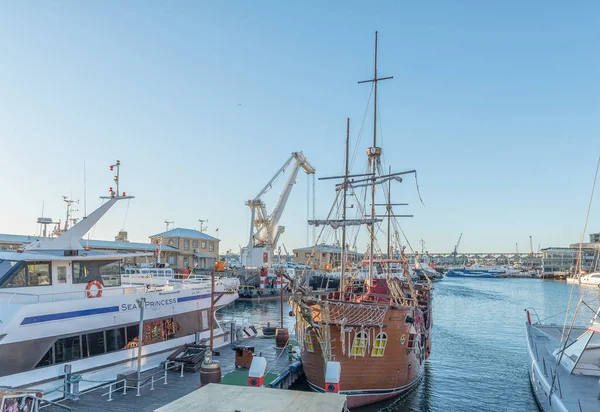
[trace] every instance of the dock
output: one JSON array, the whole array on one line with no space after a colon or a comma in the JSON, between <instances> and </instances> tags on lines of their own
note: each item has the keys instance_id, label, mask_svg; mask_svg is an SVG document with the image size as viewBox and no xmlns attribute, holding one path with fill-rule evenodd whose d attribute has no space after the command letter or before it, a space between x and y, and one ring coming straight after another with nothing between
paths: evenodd
<instances>
[{"instance_id":1,"label":"dock","mask_svg":"<svg viewBox=\"0 0 600 412\"><path fill-rule=\"evenodd\" d=\"M156 410L156 412L173 412L186 411L207 412L231 412L231 410L249 412L302 412L307 411L340 412L344 411L346 403L346 396L337 394L329 394L295 391L285 391L267 388L248 387L214 384L210 384Z\"/></svg>"},{"instance_id":2,"label":"dock","mask_svg":"<svg viewBox=\"0 0 600 412\"><path fill-rule=\"evenodd\" d=\"M153 411L173 402L197 390L200 385L200 372L188 372L177 366L173 365L171 369L166 372L160 368L154 373L144 372L143 386L138 397L136 388L131 386L125 388L121 385L103 385L81 394L78 400L64 400L59 403L73 411L98 412L104 412L108 410L112 412ZM293 392L297 391L284 391L303 373L298 361L300 351L291 338L290 343L294 349L291 353L286 349L275 349L275 338L252 337L236 343L247 347L254 347L254 355L264 357L267 361L267 368L265 376L265 386L271 385L278 388L272 391ZM216 386L226 386L247 387L248 369L235 369L235 357L236 351L232 348L237 344L233 343L214 349L221 354L213 358L221 364L222 378L222 384ZM52 412L65 411L66 409L50 405L43 407L44 411ZM227 411L234 411L234 407L229 407ZM220 402L225 402L226 398L222 398ZM243 411L250 411L246 406ZM151 380L148 375L154 376Z\"/></svg>"}]
</instances>

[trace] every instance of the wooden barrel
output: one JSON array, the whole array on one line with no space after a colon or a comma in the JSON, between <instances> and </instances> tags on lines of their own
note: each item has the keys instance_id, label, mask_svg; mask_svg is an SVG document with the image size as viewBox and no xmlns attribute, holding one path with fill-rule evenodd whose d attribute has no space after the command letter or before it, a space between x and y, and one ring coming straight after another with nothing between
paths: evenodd
<instances>
[{"instance_id":1,"label":"wooden barrel","mask_svg":"<svg viewBox=\"0 0 600 412\"><path fill-rule=\"evenodd\" d=\"M287 343L289 339L289 334L287 328L277 328L276 331L276 339L275 337L276 348L282 349L285 348Z\"/></svg>"},{"instance_id":2,"label":"wooden barrel","mask_svg":"<svg viewBox=\"0 0 600 412\"><path fill-rule=\"evenodd\" d=\"M219 362L215 361L209 363L202 363L200 371L200 387L204 386L210 383L221 383L221 368Z\"/></svg>"}]
</instances>

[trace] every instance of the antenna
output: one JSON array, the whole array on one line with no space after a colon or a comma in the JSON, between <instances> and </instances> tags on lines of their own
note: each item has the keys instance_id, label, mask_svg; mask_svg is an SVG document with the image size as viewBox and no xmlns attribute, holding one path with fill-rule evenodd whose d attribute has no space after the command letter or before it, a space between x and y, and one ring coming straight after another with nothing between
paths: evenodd
<instances>
[{"instance_id":1,"label":"antenna","mask_svg":"<svg viewBox=\"0 0 600 412\"><path fill-rule=\"evenodd\" d=\"M209 222L208 219L198 219L198 220L200 223L200 232L205 232L207 230L207 226L204 226L204 223L208 223Z\"/></svg>"},{"instance_id":2,"label":"antenna","mask_svg":"<svg viewBox=\"0 0 600 412\"><path fill-rule=\"evenodd\" d=\"M86 185L86 168L85 159L84 162L83 168L84 190L84 218L87 217L87 204Z\"/></svg>"},{"instance_id":3,"label":"antenna","mask_svg":"<svg viewBox=\"0 0 600 412\"><path fill-rule=\"evenodd\" d=\"M170 221L166 220L164 222L166 225L166 230L164 231L169 231L169 225L174 225L174 221Z\"/></svg>"}]
</instances>

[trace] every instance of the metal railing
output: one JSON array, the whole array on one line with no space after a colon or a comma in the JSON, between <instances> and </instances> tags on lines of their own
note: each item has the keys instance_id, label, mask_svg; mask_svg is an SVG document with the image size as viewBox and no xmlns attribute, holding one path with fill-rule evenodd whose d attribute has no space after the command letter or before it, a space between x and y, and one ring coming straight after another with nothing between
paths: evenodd
<instances>
[{"instance_id":1,"label":"metal railing","mask_svg":"<svg viewBox=\"0 0 600 412\"><path fill-rule=\"evenodd\" d=\"M0 291L0 303L36 304L41 303L61 301L66 301L82 299L87 299L87 290L79 290L75 291L37 294L31 293L16 292ZM149 289L145 286L153 286L155 285L133 284L128 286L112 287L108 287L102 288L102 296L123 296L133 294L159 293L159 295L171 293L179 293L181 289L162 290ZM216 286L223 286L223 291L217 290L216 293L227 292L238 288L234 285L229 285L222 283ZM210 290L210 285L205 288L199 287L198 290L205 289L208 293ZM196 284L200 285L200 282L187 282L187 284Z\"/></svg>"},{"instance_id":2,"label":"metal railing","mask_svg":"<svg viewBox=\"0 0 600 412\"><path fill-rule=\"evenodd\" d=\"M107 401L112 401L112 394L116 392L122 392L122 395L127 395L127 388L136 390L136 396L141 396L141 389L149 385L151 391L155 390L154 385L162 380L164 385L168 385L168 371L177 369L179 366L180 372L180 378L184 378L184 363L178 364L177 362L169 361L165 361L165 367L161 370L159 370L149 375L146 374L138 379L137 377L133 378L125 378L111 383L101 387L110 389L100 396L108 396ZM126 381L136 381L135 386L129 386ZM116 386L122 383L123 385L122 389ZM158 379L154 378L159 375L163 375ZM168 365L172 363L172 367Z\"/></svg>"}]
</instances>

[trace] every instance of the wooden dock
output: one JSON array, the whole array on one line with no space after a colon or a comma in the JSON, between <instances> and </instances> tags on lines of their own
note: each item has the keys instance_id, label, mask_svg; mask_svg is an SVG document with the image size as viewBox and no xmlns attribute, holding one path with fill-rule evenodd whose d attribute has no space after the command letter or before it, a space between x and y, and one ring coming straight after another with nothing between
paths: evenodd
<instances>
[{"instance_id":1,"label":"wooden dock","mask_svg":"<svg viewBox=\"0 0 600 412\"><path fill-rule=\"evenodd\" d=\"M128 388L123 396L123 390L114 391L115 385L113 385L112 400L108 401L108 387L99 387L80 396L79 400L65 400L60 403L73 411L98 412L107 412L153 411L162 407L197 390L200 384L200 376L199 372L194 373L184 372L181 377L181 368L175 368L166 373L168 382L163 381L164 372L158 371L156 380L152 383L145 379L145 386L142 387L138 397L136 388ZM270 378L264 382L266 387L268 382L274 382L274 386L286 389L303 372L297 368L299 352L297 346L293 346L294 350L290 355L287 350L275 349L275 338L254 337L241 341L241 345L255 347L254 355L264 357L267 361L266 377ZM221 352L219 356L213 358L220 362L223 376L223 383L235 386L240 386L247 382L248 370L235 369L235 352L232 344L214 350ZM42 409L47 412L62 411L66 410L55 406L47 406Z\"/></svg>"},{"instance_id":2,"label":"wooden dock","mask_svg":"<svg viewBox=\"0 0 600 412\"><path fill-rule=\"evenodd\" d=\"M156 412L175 412L184 411L207 412L229 412L233 411L256 412L303 412L308 411L331 412L344 412L346 403L346 395L328 394L309 392L278 390L277 389L210 384L156 410Z\"/></svg>"}]
</instances>

